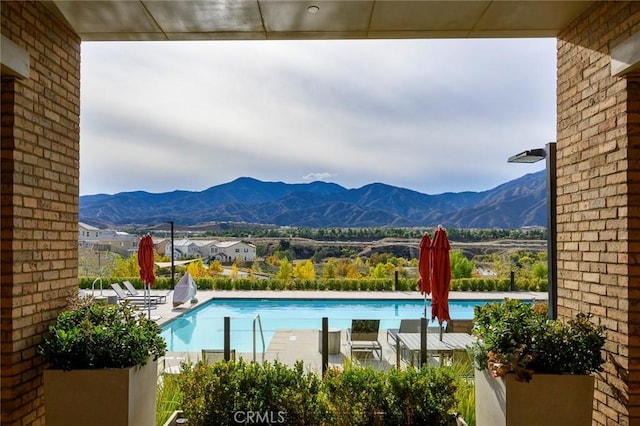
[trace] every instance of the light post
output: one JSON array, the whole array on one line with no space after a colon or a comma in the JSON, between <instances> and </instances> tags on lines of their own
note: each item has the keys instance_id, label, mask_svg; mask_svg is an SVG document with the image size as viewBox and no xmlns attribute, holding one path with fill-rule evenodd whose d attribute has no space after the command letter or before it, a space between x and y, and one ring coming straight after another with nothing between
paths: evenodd
<instances>
[{"instance_id":1,"label":"light post","mask_svg":"<svg viewBox=\"0 0 640 426\"><path fill-rule=\"evenodd\" d=\"M556 196L556 142L551 142L546 144L545 148L532 149L512 156L507 161L511 163L534 163L546 158L546 181L547 215L547 241L548 263L548 315L550 319L557 319L557 247Z\"/></svg>"},{"instance_id":2,"label":"light post","mask_svg":"<svg viewBox=\"0 0 640 426\"><path fill-rule=\"evenodd\" d=\"M174 221L167 221L170 225L171 239L171 287L173 290L175 285L174 278L175 269L174 260Z\"/></svg>"}]
</instances>

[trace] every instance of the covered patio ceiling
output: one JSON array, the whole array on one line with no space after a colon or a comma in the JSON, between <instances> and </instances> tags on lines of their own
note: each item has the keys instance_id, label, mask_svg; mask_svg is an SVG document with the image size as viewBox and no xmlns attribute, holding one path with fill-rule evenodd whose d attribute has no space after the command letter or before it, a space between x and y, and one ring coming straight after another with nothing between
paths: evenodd
<instances>
[{"instance_id":1,"label":"covered patio ceiling","mask_svg":"<svg viewBox=\"0 0 640 426\"><path fill-rule=\"evenodd\" d=\"M84 41L202 40L355 39L467 38L555 37L559 31L591 5L594 1L427 1L371 0L174 0L163 1L151 0L97 1L93 0L53 0L45 2L50 9L68 22Z\"/></svg>"}]
</instances>

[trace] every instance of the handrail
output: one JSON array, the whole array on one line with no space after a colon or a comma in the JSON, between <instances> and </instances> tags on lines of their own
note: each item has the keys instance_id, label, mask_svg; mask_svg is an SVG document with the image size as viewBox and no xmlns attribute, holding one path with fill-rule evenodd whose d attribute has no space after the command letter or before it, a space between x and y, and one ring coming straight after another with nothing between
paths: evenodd
<instances>
[{"instance_id":1,"label":"handrail","mask_svg":"<svg viewBox=\"0 0 640 426\"><path fill-rule=\"evenodd\" d=\"M260 328L260 332L262 343L263 350L262 353L262 361L264 364L264 360L266 349L264 339L262 324L261 323L261 319L259 314L256 314L253 321L253 360L255 363L256 359L256 321L257 321Z\"/></svg>"},{"instance_id":2,"label":"handrail","mask_svg":"<svg viewBox=\"0 0 640 426\"><path fill-rule=\"evenodd\" d=\"M102 296L103 287L102 286L102 281L100 277L99 277L95 279L92 284L92 295L94 295L95 283L98 281L100 281L100 296Z\"/></svg>"}]
</instances>

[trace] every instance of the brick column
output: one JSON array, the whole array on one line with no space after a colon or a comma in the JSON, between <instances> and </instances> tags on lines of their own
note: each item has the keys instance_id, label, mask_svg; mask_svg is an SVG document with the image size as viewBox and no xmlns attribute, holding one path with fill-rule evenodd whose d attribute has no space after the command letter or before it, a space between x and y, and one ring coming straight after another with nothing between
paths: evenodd
<instances>
[{"instance_id":1,"label":"brick column","mask_svg":"<svg viewBox=\"0 0 640 426\"><path fill-rule=\"evenodd\" d=\"M596 321L607 326L606 359L605 371L597 376L594 406L594 425L621 425L640 424L640 389L637 385L640 372L640 289L638 260L640 256L640 211L638 204L640 191L640 136L637 128L640 123L640 95L636 77L611 77L610 50L633 34L640 32L640 2L598 2L558 35L557 165L558 279L558 311L560 319L574 317L578 311L594 314Z\"/></svg>"},{"instance_id":2,"label":"brick column","mask_svg":"<svg viewBox=\"0 0 640 426\"><path fill-rule=\"evenodd\" d=\"M0 6L2 35L27 52L30 58L30 74L26 80L2 75L1 204L1 279L0 344L1 425L44 425L42 377L42 362L36 350L47 327L65 305L68 294L77 290L78 253L77 238L79 186L79 150L80 38L52 15L40 2L19 2L3 1Z\"/></svg>"}]
</instances>

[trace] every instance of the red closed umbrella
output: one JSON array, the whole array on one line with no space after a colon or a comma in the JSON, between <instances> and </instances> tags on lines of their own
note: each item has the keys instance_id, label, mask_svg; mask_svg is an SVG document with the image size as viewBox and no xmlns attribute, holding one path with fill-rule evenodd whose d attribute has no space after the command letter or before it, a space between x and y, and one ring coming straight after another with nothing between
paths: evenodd
<instances>
[{"instance_id":1,"label":"red closed umbrella","mask_svg":"<svg viewBox=\"0 0 640 426\"><path fill-rule=\"evenodd\" d=\"M426 295L431 293L431 242L428 234L425 233L420 242L418 271L419 269L419 278L418 283L421 293Z\"/></svg>"},{"instance_id":2,"label":"red closed umbrella","mask_svg":"<svg viewBox=\"0 0 640 426\"><path fill-rule=\"evenodd\" d=\"M429 235L425 233L421 240L419 250L419 259L418 268L419 274L418 285L420 290L424 297L424 315L426 318L426 311L427 307L426 300L426 295L431 294L431 243Z\"/></svg>"},{"instance_id":3,"label":"red closed umbrella","mask_svg":"<svg viewBox=\"0 0 640 426\"><path fill-rule=\"evenodd\" d=\"M450 244L445 230L439 226L431 243L431 279L432 301L432 320L438 318L439 324L442 325L443 321L450 321L448 300L451 276L451 269L449 251L450 253Z\"/></svg>"},{"instance_id":4,"label":"red closed umbrella","mask_svg":"<svg viewBox=\"0 0 640 426\"><path fill-rule=\"evenodd\" d=\"M145 286L145 296L148 292L149 297L148 304L148 313L150 318L151 301L150 300L150 289L155 281L155 270L153 246L153 241L151 235L147 235L141 238L138 249L138 263L140 271L140 276Z\"/></svg>"}]
</instances>

